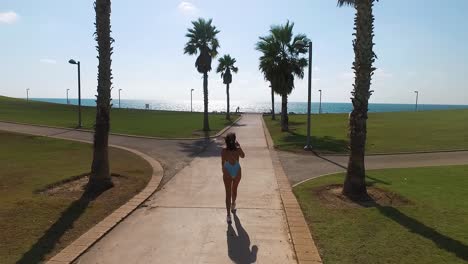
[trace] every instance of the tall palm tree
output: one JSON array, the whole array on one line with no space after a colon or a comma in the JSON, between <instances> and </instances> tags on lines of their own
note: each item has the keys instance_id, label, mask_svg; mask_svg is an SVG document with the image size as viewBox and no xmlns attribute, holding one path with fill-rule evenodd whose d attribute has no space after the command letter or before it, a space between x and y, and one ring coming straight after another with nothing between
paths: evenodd
<instances>
[{"instance_id":1,"label":"tall palm tree","mask_svg":"<svg viewBox=\"0 0 468 264\"><path fill-rule=\"evenodd\" d=\"M110 95L112 82L111 65L111 55L113 51L111 45L114 40L110 37L111 29L110 21L111 7L111 0L95 0L94 7L96 14L96 18L95 27L96 25L95 40L97 41L98 61L98 81L96 107L96 114L94 139L93 160L91 169L91 173L88 184L87 189L91 191L101 191L113 186L110 174L108 151L108 138L110 126Z\"/></svg>"},{"instance_id":2,"label":"tall palm tree","mask_svg":"<svg viewBox=\"0 0 468 264\"><path fill-rule=\"evenodd\" d=\"M219 64L216 71L217 73L221 73L221 78L223 79L223 83L226 84L227 104L226 119L230 121L230 107L229 90L229 86L232 81L232 76L231 71L235 73L236 73L238 72L238 68L233 65L236 63L236 58L230 58L232 57L228 54L218 59Z\"/></svg>"},{"instance_id":3,"label":"tall palm tree","mask_svg":"<svg viewBox=\"0 0 468 264\"><path fill-rule=\"evenodd\" d=\"M285 25L275 25L271 27L269 36L261 37L257 45L256 49L263 53L260 59L259 69L264 73L264 77L271 83L272 90L282 96L281 119L281 127L282 131L289 131L288 123L287 102L288 96L292 91L294 87L294 77L304 78L304 69L308 64L307 59L301 56L307 52L307 48L295 44L298 40L308 44L309 40L304 34L298 34L293 37L293 32L294 23L287 22Z\"/></svg>"},{"instance_id":4,"label":"tall palm tree","mask_svg":"<svg viewBox=\"0 0 468 264\"><path fill-rule=\"evenodd\" d=\"M212 19L206 20L200 17L197 21L192 21L193 28L189 28L186 37L189 39L184 48L184 54L195 55L199 53L199 55L196 60L195 65L199 73L203 74L204 107L204 116L203 131L209 131L208 110L208 72L212 70L211 66L212 58L216 57L219 46L219 42L216 36L220 31L216 29L216 27L212 25Z\"/></svg>"},{"instance_id":5,"label":"tall palm tree","mask_svg":"<svg viewBox=\"0 0 468 264\"><path fill-rule=\"evenodd\" d=\"M365 183L365 160L364 162L367 129L366 129L368 114L368 101L373 91L370 90L371 78L375 69L372 64L374 63L376 56L373 50L374 43L373 42L374 17L372 11L375 0L338 0L338 6L342 6L347 5L356 8L356 13L354 22L356 31L354 34L356 38L353 43L355 58L352 68L355 74L355 81L353 85L352 97L353 109L350 115L349 122L350 152L346 177L344 183L343 194L354 199L367 199L368 195Z\"/></svg>"}]
</instances>

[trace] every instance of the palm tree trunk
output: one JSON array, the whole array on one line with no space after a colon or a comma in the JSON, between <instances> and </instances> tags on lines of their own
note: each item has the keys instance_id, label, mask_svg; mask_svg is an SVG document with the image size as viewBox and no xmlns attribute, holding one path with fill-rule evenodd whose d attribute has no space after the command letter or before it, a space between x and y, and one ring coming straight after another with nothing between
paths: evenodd
<instances>
[{"instance_id":1,"label":"palm tree trunk","mask_svg":"<svg viewBox=\"0 0 468 264\"><path fill-rule=\"evenodd\" d=\"M288 127L288 121L287 104L287 97L289 97L285 94L286 95L282 95L282 103L281 120L281 130L284 132L289 130Z\"/></svg>"},{"instance_id":2,"label":"palm tree trunk","mask_svg":"<svg viewBox=\"0 0 468 264\"><path fill-rule=\"evenodd\" d=\"M368 199L368 195L365 183L365 163L366 127L368 107L368 101L372 93L370 90L371 78L375 69L371 66L375 59L375 54L373 51L373 24L374 18L372 11L374 0L363 0L356 3L355 7L357 11L355 21L356 39L353 43L355 57L355 61L353 64L353 68L356 74L352 101L353 105L353 110L350 115L349 122L350 148L350 153L346 177L344 183L343 194L353 199Z\"/></svg>"},{"instance_id":3,"label":"palm tree trunk","mask_svg":"<svg viewBox=\"0 0 468 264\"><path fill-rule=\"evenodd\" d=\"M113 40L110 36L111 28L110 24L111 0L96 0L95 4L96 20L96 35L99 65L98 66L98 81L96 107L96 114L94 140L93 159L90 176L87 188L90 191L99 192L113 186L110 174L108 151L108 137L110 126L110 94L112 82L111 81L111 58L112 50L111 43Z\"/></svg>"},{"instance_id":4,"label":"palm tree trunk","mask_svg":"<svg viewBox=\"0 0 468 264\"><path fill-rule=\"evenodd\" d=\"M229 83L227 83L226 86L227 100L227 104L226 119L229 120L230 120L230 103L229 88Z\"/></svg>"},{"instance_id":5,"label":"palm tree trunk","mask_svg":"<svg viewBox=\"0 0 468 264\"><path fill-rule=\"evenodd\" d=\"M272 120L276 120L275 115L274 100L274 93L273 88L271 88L271 92L272 108Z\"/></svg>"},{"instance_id":6,"label":"palm tree trunk","mask_svg":"<svg viewBox=\"0 0 468 264\"><path fill-rule=\"evenodd\" d=\"M208 76L207 72L204 72L203 75L203 83L204 101L204 111L203 130L206 131L210 131L208 116Z\"/></svg>"}]
</instances>

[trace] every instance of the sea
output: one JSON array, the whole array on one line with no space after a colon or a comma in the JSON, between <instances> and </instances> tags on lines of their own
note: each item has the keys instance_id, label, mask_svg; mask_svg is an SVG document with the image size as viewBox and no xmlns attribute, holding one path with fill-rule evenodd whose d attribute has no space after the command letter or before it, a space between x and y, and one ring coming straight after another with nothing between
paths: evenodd
<instances>
[{"instance_id":1,"label":"sea","mask_svg":"<svg viewBox=\"0 0 468 264\"><path fill-rule=\"evenodd\" d=\"M191 100L173 100L175 101L122 99L120 101L120 107L117 99L112 100L113 108L145 109L173 111L186 111L203 112L203 101L199 100L194 100L191 107ZM235 112L238 107L240 112L265 113L271 112L271 102L259 102L237 101L231 101L230 106L231 112ZM322 102L321 105L317 102L311 102L311 113L318 113L321 107L321 113L349 113L352 109L352 103L344 103ZM369 103L369 112L387 112L416 111L416 104L399 104L377 103ZM467 109L468 105L449 105L427 104L417 104L417 111L437 110L460 109ZM307 102L288 102L288 112L298 114L307 113ZM226 101L222 100L209 100L209 112L226 112ZM63 104L67 104L67 98L30 98L32 100ZM95 99L82 99L81 102L83 106L95 106ZM275 112L281 112L281 102L275 102ZM69 99L69 104L77 105L78 99Z\"/></svg>"}]
</instances>

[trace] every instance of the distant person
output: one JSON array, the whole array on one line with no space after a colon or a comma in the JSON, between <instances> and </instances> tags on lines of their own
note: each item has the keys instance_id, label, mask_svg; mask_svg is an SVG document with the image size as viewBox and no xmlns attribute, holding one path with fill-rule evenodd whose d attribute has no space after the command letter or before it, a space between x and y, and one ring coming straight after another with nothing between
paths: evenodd
<instances>
[{"instance_id":1,"label":"distant person","mask_svg":"<svg viewBox=\"0 0 468 264\"><path fill-rule=\"evenodd\" d=\"M239 113L240 112L240 108L239 105L236 109L236 113Z\"/></svg>"},{"instance_id":2,"label":"distant person","mask_svg":"<svg viewBox=\"0 0 468 264\"><path fill-rule=\"evenodd\" d=\"M225 187L226 197L227 223L232 224L231 213L236 214L236 207L237 189L241 179L241 168L239 162L239 158L244 158L245 154L236 139L235 133L228 133L225 138L225 142L226 146L222 149L221 154L221 162L223 175L223 179Z\"/></svg>"}]
</instances>

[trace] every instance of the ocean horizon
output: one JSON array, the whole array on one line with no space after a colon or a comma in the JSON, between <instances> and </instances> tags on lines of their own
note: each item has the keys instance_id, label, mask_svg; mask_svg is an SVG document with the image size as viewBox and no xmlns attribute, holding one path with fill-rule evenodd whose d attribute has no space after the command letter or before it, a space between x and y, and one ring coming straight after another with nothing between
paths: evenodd
<instances>
[{"instance_id":1,"label":"ocean horizon","mask_svg":"<svg viewBox=\"0 0 468 264\"><path fill-rule=\"evenodd\" d=\"M149 100L127 99L120 99L120 108L137 109L146 109L146 104L152 110L177 111L191 111L191 107L190 100ZM233 100L230 104L231 112L235 112L238 106L241 112L266 113L271 112L271 102L260 102L238 101ZM369 112L391 112L412 111L416 110L416 104L369 103ZM321 102L321 113L348 113L352 111L352 103ZM467 109L468 105L450 105L428 104L418 104L417 111L439 110L460 109ZM288 102L288 112L300 114L307 113L307 102L291 102ZM226 112L226 101L222 100L209 100L209 112ZM31 100L62 104L67 104L66 98L29 98ZM192 110L195 112L203 112L203 100L194 100L192 103ZM95 106L95 99L81 99L82 106ZM311 113L319 113L319 102L311 102ZM281 108L281 102L275 102L275 112L280 112ZM119 108L119 104L118 99L112 99L113 108ZM69 104L74 105L78 105L78 99L69 99Z\"/></svg>"}]
</instances>

